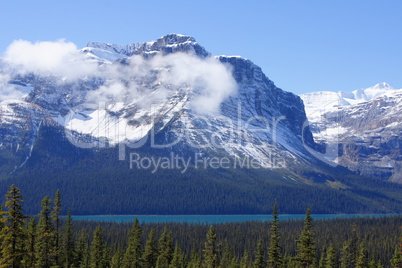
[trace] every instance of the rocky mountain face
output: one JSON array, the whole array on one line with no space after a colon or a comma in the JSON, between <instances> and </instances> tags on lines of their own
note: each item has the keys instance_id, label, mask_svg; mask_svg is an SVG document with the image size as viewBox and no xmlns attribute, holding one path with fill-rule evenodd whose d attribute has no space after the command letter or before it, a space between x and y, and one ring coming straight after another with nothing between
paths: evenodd
<instances>
[{"instance_id":1,"label":"rocky mountain face","mask_svg":"<svg viewBox=\"0 0 402 268\"><path fill-rule=\"evenodd\" d=\"M357 90L349 93L339 92L317 92L300 95L306 105L306 110L310 123L310 127L317 142L324 143L334 143L339 145L339 157L334 161L360 174L387 179L402 183L401 163L402 159L401 143L402 123L402 90L395 89L385 83L380 83L370 88Z\"/></svg>"},{"instance_id":2,"label":"rocky mountain face","mask_svg":"<svg viewBox=\"0 0 402 268\"><path fill-rule=\"evenodd\" d=\"M1 131L2 144L12 144L12 148L28 148L16 167L22 165L28 158L39 129L42 123L61 126L77 146L88 148L114 146L123 143L122 149L138 148L140 142L156 134L162 146L179 154L183 151L208 155L228 156L232 159L253 158L264 168L282 168L299 163L314 163L318 161L305 148L315 146L310 130L305 127L306 117L302 100L294 94L279 89L263 73L261 69L249 60L235 56L212 56L190 36L171 34L151 42L131 44L124 46L94 42L81 50L82 59L77 60L96 65L95 71L72 80L60 75L31 73L12 77L8 85L32 89L22 100L2 102Z\"/></svg>"}]
</instances>

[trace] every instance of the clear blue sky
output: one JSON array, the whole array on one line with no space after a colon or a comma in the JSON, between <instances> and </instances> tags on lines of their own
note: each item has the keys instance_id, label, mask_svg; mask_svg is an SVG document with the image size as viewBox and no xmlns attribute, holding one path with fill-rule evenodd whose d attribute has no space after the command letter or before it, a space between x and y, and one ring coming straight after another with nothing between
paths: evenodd
<instances>
[{"instance_id":1,"label":"clear blue sky","mask_svg":"<svg viewBox=\"0 0 402 268\"><path fill-rule=\"evenodd\" d=\"M223 1L158 1L102 0L94 1L15 0L2 1L0 15L0 50L2 54L13 40L22 39L33 41L53 41L63 38L74 43L79 47L84 47L87 41L100 41L121 44L136 42L150 41L169 33L178 33L191 35L212 54L239 55L248 58L261 67L267 76L283 89L299 94L305 92L324 90L340 90L347 91L371 86L379 82L387 82L397 88L402 88L402 1L378 0L321 0L311 1L307 0Z\"/></svg>"}]
</instances>

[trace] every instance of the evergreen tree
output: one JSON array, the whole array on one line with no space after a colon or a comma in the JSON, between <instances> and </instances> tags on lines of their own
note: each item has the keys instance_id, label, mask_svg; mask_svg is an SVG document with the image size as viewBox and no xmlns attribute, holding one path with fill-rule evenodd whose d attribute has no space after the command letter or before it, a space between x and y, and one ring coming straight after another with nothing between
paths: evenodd
<instances>
[{"instance_id":1,"label":"evergreen tree","mask_svg":"<svg viewBox=\"0 0 402 268\"><path fill-rule=\"evenodd\" d=\"M282 266L282 259L281 250L282 250L279 243L280 235L280 229L278 211L278 206L276 200L274 204L274 205L272 218L270 226L270 244L268 250L268 261L269 267L274 268L278 268Z\"/></svg>"},{"instance_id":2,"label":"evergreen tree","mask_svg":"<svg viewBox=\"0 0 402 268\"><path fill-rule=\"evenodd\" d=\"M364 243L363 241L359 246L358 252L356 260L356 268L368 268L368 253Z\"/></svg>"},{"instance_id":3,"label":"evergreen tree","mask_svg":"<svg viewBox=\"0 0 402 268\"><path fill-rule=\"evenodd\" d=\"M142 258L143 260L143 267L146 268L154 268L156 267L157 257L158 257L157 250L157 246L155 238L155 233L153 229L149 232L148 239L147 239L144 253Z\"/></svg>"},{"instance_id":4,"label":"evergreen tree","mask_svg":"<svg viewBox=\"0 0 402 268\"><path fill-rule=\"evenodd\" d=\"M111 261L111 268L119 268L123 266L123 257L124 253L120 246L119 246L116 251L116 252L113 257ZM150 267L155 267L153 266L147 266ZM145 265L144 267L146 267Z\"/></svg>"},{"instance_id":5,"label":"evergreen tree","mask_svg":"<svg viewBox=\"0 0 402 268\"><path fill-rule=\"evenodd\" d=\"M2 230L4 226L5 218L4 220L5 213L4 209L5 211L5 209L3 204L0 204L0 230Z\"/></svg>"},{"instance_id":6,"label":"evergreen tree","mask_svg":"<svg viewBox=\"0 0 402 268\"><path fill-rule=\"evenodd\" d=\"M68 268L74 263L75 251L74 230L73 231L72 219L70 209L68 212L64 234L64 238L62 250L63 262L65 267Z\"/></svg>"},{"instance_id":7,"label":"evergreen tree","mask_svg":"<svg viewBox=\"0 0 402 268\"><path fill-rule=\"evenodd\" d=\"M323 251L322 254L320 256L318 264L318 268L324 268L325 262L325 255Z\"/></svg>"},{"instance_id":8,"label":"evergreen tree","mask_svg":"<svg viewBox=\"0 0 402 268\"><path fill-rule=\"evenodd\" d=\"M169 266L169 268L183 268L185 267L184 260L184 256L178 244L179 243L176 243L174 251L172 260Z\"/></svg>"},{"instance_id":9,"label":"evergreen tree","mask_svg":"<svg viewBox=\"0 0 402 268\"><path fill-rule=\"evenodd\" d=\"M104 266L104 242L102 238L102 234L103 232L102 228L99 226L95 229L91 245L90 252L90 267L93 268L102 268L107 266Z\"/></svg>"},{"instance_id":10,"label":"evergreen tree","mask_svg":"<svg viewBox=\"0 0 402 268\"><path fill-rule=\"evenodd\" d=\"M36 243L37 229L36 222L35 218L32 217L29 222L28 224L27 233L27 254L25 263L26 263L28 267L33 267L35 266L36 258L36 253L35 251Z\"/></svg>"},{"instance_id":11,"label":"evergreen tree","mask_svg":"<svg viewBox=\"0 0 402 268\"><path fill-rule=\"evenodd\" d=\"M24 249L24 242L26 235L24 227L26 217L23 213L22 203L24 202L23 197L18 188L13 185L9 186L9 190L5 196L6 198L4 217L1 218L3 225L2 229L0 230L1 250L0 267L21 267L23 258L26 253L26 249Z\"/></svg>"},{"instance_id":12,"label":"evergreen tree","mask_svg":"<svg viewBox=\"0 0 402 268\"><path fill-rule=\"evenodd\" d=\"M54 259L54 250L55 248L54 243L55 239L54 228L51 218L51 211L50 204L51 206L51 201L47 196L43 198L41 205L42 209L39 215L39 223L37 228L38 230L36 255L36 267L41 268L47 268L52 266L55 264Z\"/></svg>"},{"instance_id":13,"label":"evergreen tree","mask_svg":"<svg viewBox=\"0 0 402 268\"><path fill-rule=\"evenodd\" d=\"M86 245L83 252L82 253L82 257L83 257L79 267L82 268L87 268L91 267L91 259L90 250L88 245Z\"/></svg>"},{"instance_id":14,"label":"evergreen tree","mask_svg":"<svg viewBox=\"0 0 402 268\"><path fill-rule=\"evenodd\" d=\"M111 264L111 258L112 260L111 251L106 241L104 241L102 251L103 249L102 256L102 260L101 267L109 268Z\"/></svg>"},{"instance_id":15,"label":"evergreen tree","mask_svg":"<svg viewBox=\"0 0 402 268\"><path fill-rule=\"evenodd\" d=\"M396 247L393 257L391 260L391 264L393 268L402 268L402 236L401 239L401 244Z\"/></svg>"},{"instance_id":16,"label":"evergreen tree","mask_svg":"<svg viewBox=\"0 0 402 268\"><path fill-rule=\"evenodd\" d=\"M346 268L355 267L358 254L358 245L359 239L356 225L352 225L352 233L353 231L352 237L351 239L345 242L341 252L341 268Z\"/></svg>"},{"instance_id":17,"label":"evergreen tree","mask_svg":"<svg viewBox=\"0 0 402 268\"><path fill-rule=\"evenodd\" d=\"M384 268L384 267L379 259L377 262L377 267L375 268ZM401 268L402 266L400 267L398 268Z\"/></svg>"},{"instance_id":18,"label":"evergreen tree","mask_svg":"<svg viewBox=\"0 0 402 268\"><path fill-rule=\"evenodd\" d=\"M304 228L299 239L297 241L297 259L299 267L315 267L317 261L316 256L316 250L314 241L315 235L313 229L311 213L310 209L307 209L304 224Z\"/></svg>"},{"instance_id":19,"label":"evergreen tree","mask_svg":"<svg viewBox=\"0 0 402 268\"><path fill-rule=\"evenodd\" d=\"M258 243L257 248L255 253L255 257L254 266L256 268L261 268L265 267L264 256L263 246L262 242L264 242L260 239Z\"/></svg>"},{"instance_id":20,"label":"evergreen tree","mask_svg":"<svg viewBox=\"0 0 402 268\"><path fill-rule=\"evenodd\" d=\"M167 231L167 228L164 228L164 230L159 240L158 247L159 257L158 255L156 267L159 268L168 268L173 257L173 245L172 247L173 240L172 233Z\"/></svg>"},{"instance_id":21,"label":"evergreen tree","mask_svg":"<svg viewBox=\"0 0 402 268\"><path fill-rule=\"evenodd\" d=\"M338 260L337 256L336 251L332 243L331 243L326 252L325 263L324 267L327 268L339 267L338 266Z\"/></svg>"},{"instance_id":22,"label":"evergreen tree","mask_svg":"<svg viewBox=\"0 0 402 268\"><path fill-rule=\"evenodd\" d=\"M82 268L83 267L89 267L89 252L87 239L87 235L85 231L85 229L81 229L80 235L77 244L76 257L75 262L75 266L78 267Z\"/></svg>"},{"instance_id":23,"label":"evergreen tree","mask_svg":"<svg viewBox=\"0 0 402 268\"><path fill-rule=\"evenodd\" d=\"M190 262L188 264L187 268L200 268L202 266L202 262L200 257L194 249L191 255Z\"/></svg>"},{"instance_id":24,"label":"evergreen tree","mask_svg":"<svg viewBox=\"0 0 402 268\"><path fill-rule=\"evenodd\" d=\"M230 267L231 264L233 259L234 255L232 252L232 250L227 240L226 239L224 245L223 249L222 256L220 263L221 267Z\"/></svg>"},{"instance_id":25,"label":"evergreen tree","mask_svg":"<svg viewBox=\"0 0 402 268\"><path fill-rule=\"evenodd\" d=\"M142 231L138 220L137 217L134 221L133 226L129 233L128 242L128 246L123 258L123 267L126 268L134 268L141 267L142 263L142 252L141 243Z\"/></svg>"},{"instance_id":26,"label":"evergreen tree","mask_svg":"<svg viewBox=\"0 0 402 268\"><path fill-rule=\"evenodd\" d=\"M286 255L283 257L282 268L294 268L299 267L297 262L295 258L289 255Z\"/></svg>"},{"instance_id":27,"label":"evergreen tree","mask_svg":"<svg viewBox=\"0 0 402 268\"><path fill-rule=\"evenodd\" d=\"M368 266L370 268L377 268L377 261L373 258L369 261Z\"/></svg>"},{"instance_id":28,"label":"evergreen tree","mask_svg":"<svg viewBox=\"0 0 402 268\"><path fill-rule=\"evenodd\" d=\"M207 241L205 243L203 253L204 251L204 265L202 265L206 268L214 268L219 266L219 261L218 256L219 250L219 246L217 242L217 236L213 227L214 226L210 226L209 230L206 237Z\"/></svg>"},{"instance_id":29,"label":"evergreen tree","mask_svg":"<svg viewBox=\"0 0 402 268\"><path fill-rule=\"evenodd\" d=\"M345 241L342 248L341 253L341 258L340 263L341 261L340 267L343 268L349 268L353 267L353 264L351 256L350 243L347 241Z\"/></svg>"},{"instance_id":30,"label":"evergreen tree","mask_svg":"<svg viewBox=\"0 0 402 268\"><path fill-rule=\"evenodd\" d=\"M237 258L236 257L232 257L231 261L229 265L226 267L235 268L240 268L240 266ZM226 266L221 266L224 267Z\"/></svg>"},{"instance_id":31,"label":"evergreen tree","mask_svg":"<svg viewBox=\"0 0 402 268\"><path fill-rule=\"evenodd\" d=\"M54 255L56 266L60 265L59 264L60 246L60 221L59 217L62 210L61 207L61 201L60 190L57 190L55 195L53 211L52 210L52 215L54 222L55 232L54 237L55 235L54 247L55 247L54 251Z\"/></svg>"},{"instance_id":32,"label":"evergreen tree","mask_svg":"<svg viewBox=\"0 0 402 268\"><path fill-rule=\"evenodd\" d=\"M246 250L245 250L242 258L240 264L240 268L249 268L251 266L250 263L250 259L249 252Z\"/></svg>"}]
</instances>

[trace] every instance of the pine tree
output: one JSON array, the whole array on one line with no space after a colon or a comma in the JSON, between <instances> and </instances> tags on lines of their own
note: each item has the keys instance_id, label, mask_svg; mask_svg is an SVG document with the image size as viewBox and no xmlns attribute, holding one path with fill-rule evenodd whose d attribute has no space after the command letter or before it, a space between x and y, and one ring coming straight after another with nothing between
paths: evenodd
<instances>
[{"instance_id":1,"label":"pine tree","mask_svg":"<svg viewBox=\"0 0 402 268\"><path fill-rule=\"evenodd\" d=\"M377 263L377 267L375 268L384 268L384 267L381 262L381 260L378 260ZM400 268L401 268L401 267L400 266Z\"/></svg>"},{"instance_id":2,"label":"pine tree","mask_svg":"<svg viewBox=\"0 0 402 268\"><path fill-rule=\"evenodd\" d=\"M258 243L257 248L255 253L255 257L254 266L256 268L261 268L265 267L264 254L262 240L260 239Z\"/></svg>"},{"instance_id":3,"label":"pine tree","mask_svg":"<svg viewBox=\"0 0 402 268\"><path fill-rule=\"evenodd\" d=\"M402 235L401 238L401 244L396 247L393 257L391 260L391 262L392 268L402 268Z\"/></svg>"},{"instance_id":4,"label":"pine tree","mask_svg":"<svg viewBox=\"0 0 402 268\"><path fill-rule=\"evenodd\" d=\"M134 221L133 226L129 233L128 244L128 246L123 258L123 267L126 268L134 268L141 267L142 263L142 252L141 243L142 231L138 220L137 217Z\"/></svg>"},{"instance_id":5,"label":"pine tree","mask_svg":"<svg viewBox=\"0 0 402 268\"><path fill-rule=\"evenodd\" d=\"M3 204L0 204L0 232L3 229L5 220L4 218L5 214L5 209Z\"/></svg>"},{"instance_id":6,"label":"pine tree","mask_svg":"<svg viewBox=\"0 0 402 268\"><path fill-rule=\"evenodd\" d=\"M325 257L324 252L323 252L320 257L319 260L318 264L318 268L324 268L325 262Z\"/></svg>"},{"instance_id":7,"label":"pine tree","mask_svg":"<svg viewBox=\"0 0 402 268\"><path fill-rule=\"evenodd\" d=\"M222 257L220 263L221 267L230 267L231 264L233 259L234 255L232 252L232 250L227 240L225 240L223 249L222 253Z\"/></svg>"},{"instance_id":8,"label":"pine tree","mask_svg":"<svg viewBox=\"0 0 402 268\"><path fill-rule=\"evenodd\" d=\"M76 252L75 265L77 267L89 267L89 252L88 248L87 235L84 228L83 230L82 228L77 244L77 248Z\"/></svg>"},{"instance_id":9,"label":"pine tree","mask_svg":"<svg viewBox=\"0 0 402 268\"><path fill-rule=\"evenodd\" d=\"M365 245L363 241L359 246L358 252L356 260L356 268L368 268L368 253Z\"/></svg>"},{"instance_id":10,"label":"pine tree","mask_svg":"<svg viewBox=\"0 0 402 268\"><path fill-rule=\"evenodd\" d=\"M344 268L355 267L358 253L358 245L359 239L356 225L353 225L352 228L353 233L351 239L345 242L341 252L341 268Z\"/></svg>"},{"instance_id":11,"label":"pine tree","mask_svg":"<svg viewBox=\"0 0 402 268\"><path fill-rule=\"evenodd\" d=\"M51 218L51 211L50 204L51 206L51 201L47 196L43 198L41 205L42 209L39 215L39 223L37 228L38 230L36 255L36 267L42 268L46 268L50 267L54 265L54 253L55 245L54 247L55 238L54 227Z\"/></svg>"},{"instance_id":12,"label":"pine tree","mask_svg":"<svg viewBox=\"0 0 402 268\"><path fill-rule=\"evenodd\" d=\"M203 253L204 251L204 263L203 267L210 268L214 268L219 266L219 261L218 256L219 250L219 246L217 243L217 236L213 227L214 226L210 226L209 230L206 237L207 241L205 243Z\"/></svg>"},{"instance_id":13,"label":"pine tree","mask_svg":"<svg viewBox=\"0 0 402 268\"><path fill-rule=\"evenodd\" d=\"M283 258L282 268L297 268L299 267L297 262L296 258L293 257L289 255L285 255Z\"/></svg>"},{"instance_id":14,"label":"pine tree","mask_svg":"<svg viewBox=\"0 0 402 268\"><path fill-rule=\"evenodd\" d=\"M103 246L102 251L103 249L102 256L102 260L101 267L108 268L110 267L112 257L111 255L111 251L106 241L103 241Z\"/></svg>"},{"instance_id":15,"label":"pine tree","mask_svg":"<svg viewBox=\"0 0 402 268\"><path fill-rule=\"evenodd\" d=\"M272 218L270 226L270 244L268 250L268 263L269 267L274 268L278 268L282 266L282 261L281 248L279 243L280 235L280 229L278 211L278 206L276 200L274 204L274 205Z\"/></svg>"},{"instance_id":16,"label":"pine tree","mask_svg":"<svg viewBox=\"0 0 402 268\"><path fill-rule=\"evenodd\" d=\"M377 268L377 263L375 259L374 258L370 260L368 264L368 267L371 268Z\"/></svg>"},{"instance_id":17,"label":"pine tree","mask_svg":"<svg viewBox=\"0 0 402 268\"><path fill-rule=\"evenodd\" d=\"M342 248L341 253L341 258L340 263L341 261L340 267L343 268L348 268L353 267L352 262L350 246L350 242L346 241L345 241Z\"/></svg>"},{"instance_id":18,"label":"pine tree","mask_svg":"<svg viewBox=\"0 0 402 268\"><path fill-rule=\"evenodd\" d=\"M95 229L91 245L90 252L90 267L93 268L101 268L105 267L104 264L104 242L102 238L102 234L103 232L102 228L99 226Z\"/></svg>"},{"instance_id":19,"label":"pine tree","mask_svg":"<svg viewBox=\"0 0 402 268\"><path fill-rule=\"evenodd\" d=\"M113 257L111 261L111 268L119 268L123 266L123 257L124 253L120 246L119 246L116 251L116 252ZM153 266L147 266L150 267L155 267ZM144 267L146 267L145 265Z\"/></svg>"},{"instance_id":20,"label":"pine tree","mask_svg":"<svg viewBox=\"0 0 402 268\"><path fill-rule=\"evenodd\" d=\"M173 257L172 234L170 231L169 233L165 227L164 230L159 240L158 247L159 257L158 255L156 266L158 268L168 268Z\"/></svg>"},{"instance_id":21,"label":"pine tree","mask_svg":"<svg viewBox=\"0 0 402 268\"><path fill-rule=\"evenodd\" d=\"M21 267L23 258L26 251L23 246L26 234L24 227L26 217L23 213L22 203L24 202L23 197L18 188L13 185L9 186L9 190L6 195L5 212L3 212L6 217L2 217L1 220L3 224L3 228L0 230L1 250L0 267Z\"/></svg>"},{"instance_id":22,"label":"pine tree","mask_svg":"<svg viewBox=\"0 0 402 268\"><path fill-rule=\"evenodd\" d=\"M185 267L184 262L184 256L178 244L179 243L176 243L174 251L172 260L169 266L169 268L183 268Z\"/></svg>"},{"instance_id":23,"label":"pine tree","mask_svg":"<svg viewBox=\"0 0 402 268\"><path fill-rule=\"evenodd\" d=\"M83 252L82 251L83 256L82 254L83 257L79 267L82 268L86 268L91 267L91 259L90 250L88 245L86 245Z\"/></svg>"},{"instance_id":24,"label":"pine tree","mask_svg":"<svg viewBox=\"0 0 402 268\"><path fill-rule=\"evenodd\" d=\"M64 234L64 238L63 242L62 253L64 266L68 268L74 263L75 249L74 232L72 222L72 218L70 210L68 212Z\"/></svg>"},{"instance_id":25,"label":"pine tree","mask_svg":"<svg viewBox=\"0 0 402 268\"><path fill-rule=\"evenodd\" d=\"M315 267L317 261L316 256L316 250L314 241L315 235L313 229L311 213L310 209L307 209L304 224L304 228L299 239L297 241L297 260L300 267Z\"/></svg>"},{"instance_id":26,"label":"pine tree","mask_svg":"<svg viewBox=\"0 0 402 268\"><path fill-rule=\"evenodd\" d=\"M54 253L55 263L57 267L59 265L60 245L60 221L59 217L62 210L61 207L61 201L60 190L57 190L55 195L53 211L52 212L52 216L54 221L55 231Z\"/></svg>"},{"instance_id":27,"label":"pine tree","mask_svg":"<svg viewBox=\"0 0 402 268\"><path fill-rule=\"evenodd\" d=\"M200 268L202 265L201 257L197 253L194 249L191 255L190 261L187 266L187 268Z\"/></svg>"},{"instance_id":28,"label":"pine tree","mask_svg":"<svg viewBox=\"0 0 402 268\"><path fill-rule=\"evenodd\" d=\"M26 261L25 261L28 267L34 267L36 260L36 253L35 251L36 243L37 229L36 222L35 218L32 217L29 222L28 224L27 233L27 252Z\"/></svg>"},{"instance_id":29,"label":"pine tree","mask_svg":"<svg viewBox=\"0 0 402 268\"><path fill-rule=\"evenodd\" d=\"M231 268L240 268L239 262L237 258L236 257L232 257L230 264L226 267ZM222 267L224 267L223 265Z\"/></svg>"},{"instance_id":30,"label":"pine tree","mask_svg":"<svg viewBox=\"0 0 402 268\"><path fill-rule=\"evenodd\" d=\"M327 268L339 267L338 266L338 260L337 256L336 251L332 243L331 243L326 252L325 263L324 267Z\"/></svg>"},{"instance_id":31,"label":"pine tree","mask_svg":"<svg viewBox=\"0 0 402 268\"><path fill-rule=\"evenodd\" d=\"M153 229L149 232L148 239L147 239L144 253L142 258L143 260L143 267L146 268L152 268L156 267L157 257L158 257L157 250L157 246L155 238L155 233Z\"/></svg>"},{"instance_id":32,"label":"pine tree","mask_svg":"<svg viewBox=\"0 0 402 268\"><path fill-rule=\"evenodd\" d=\"M240 264L240 268L249 268L250 266L250 259L249 252L246 250L245 250L242 258Z\"/></svg>"}]
</instances>

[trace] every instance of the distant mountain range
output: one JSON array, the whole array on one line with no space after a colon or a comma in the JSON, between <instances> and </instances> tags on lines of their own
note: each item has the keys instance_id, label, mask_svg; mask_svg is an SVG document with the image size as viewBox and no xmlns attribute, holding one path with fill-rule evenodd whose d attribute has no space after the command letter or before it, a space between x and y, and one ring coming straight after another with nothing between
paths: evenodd
<instances>
[{"instance_id":1,"label":"distant mountain range","mask_svg":"<svg viewBox=\"0 0 402 268\"><path fill-rule=\"evenodd\" d=\"M35 191L26 198L36 204L41 197L59 188L65 193L66 207L70 207L77 214L225 214L268 213L275 198L282 204L283 212L300 213L311 204L318 213L377 212L400 212L402 206L401 186L369 177L392 175L392 180L398 181L397 168L399 153L393 144L399 139L391 135L376 148L365 144L374 141L374 134L370 141L352 139L350 134L336 142L332 140L333 132L354 133L361 139L366 136L358 134L377 128L392 132L398 117L388 124L385 118L398 112L393 108L398 94L386 84L346 94L329 92L306 94L300 97L280 89L251 61L237 56L213 56L189 36L170 34L151 42L130 44L125 46L94 42L89 43L82 50L72 50L68 44L55 44L62 58L41 65L41 58L30 59L33 55L8 57L0 63L0 72L3 78L0 108L0 163L1 187L13 183ZM376 110L378 100L390 109ZM365 112L373 110L371 117L366 118ZM55 58L48 55L45 50L44 59ZM350 119L360 116L360 123ZM28 211L35 211L35 207L28 205ZM338 115L349 120L338 120Z\"/></svg>"},{"instance_id":2,"label":"distant mountain range","mask_svg":"<svg viewBox=\"0 0 402 268\"><path fill-rule=\"evenodd\" d=\"M381 83L366 89L360 89L350 92L330 92L326 91L309 93L301 95L305 105L306 112L310 122L310 127L317 142L329 144L333 141L339 145L339 155L334 161L360 174L381 178L401 183L402 179L401 167L402 155L402 122L402 89L395 89L386 83Z\"/></svg>"}]
</instances>

